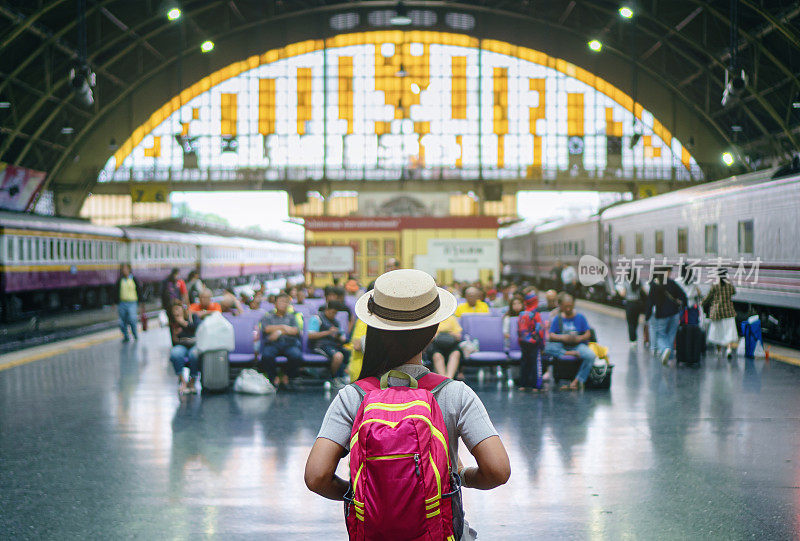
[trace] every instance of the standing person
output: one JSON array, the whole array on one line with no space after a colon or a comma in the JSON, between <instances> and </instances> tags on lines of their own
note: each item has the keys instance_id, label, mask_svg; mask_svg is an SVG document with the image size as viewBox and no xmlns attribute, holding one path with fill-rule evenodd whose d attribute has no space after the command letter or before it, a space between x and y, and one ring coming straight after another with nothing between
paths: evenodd
<instances>
[{"instance_id":1,"label":"standing person","mask_svg":"<svg viewBox=\"0 0 800 541\"><path fill-rule=\"evenodd\" d=\"M178 379L180 395L196 392L196 380L200 370L199 355L197 351L195 333L200 320L195 317L188 317L184 308L180 301L175 301L173 305L168 312L172 344L170 352L170 360ZM184 366L189 366L190 380L186 380L183 374Z\"/></svg>"},{"instance_id":2,"label":"standing person","mask_svg":"<svg viewBox=\"0 0 800 541\"><path fill-rule=\"evenodd\" d=\"M177 268L173 268L167 277L162 283L161 294L163 309L169 313L176 300L180 301L184 306L188 306L188 292L184 282L179 277L180 270Z\"/></svg>"},{"instance_id":3,"label":"standing person","mask_svg":"<svg viewBox=\"0 0 800 541\"><path fill-rule=\"evenodd\" d=\"M691 317L687 312L687 324L699 324L699 307L702 303L702 295L697 284L697 278L693 270L684 263L679 266L679 276L675 281L683 290L687 297L687 304L686 309L695 310L696 321L689 321Z\"/></svg>"},{"instance_id":4,"label":"standing person","mask_svg":"<svg viewBox=\"0 0 800 541\"><path fill-rule=\"evenodd\" d=\"M562 278L562 272L564 268L563 262L559 258L552 270L553 289L559 292L563 289L564 285Z\"/></svg>"},{"instance_id":5,"label":"standing person","mask_svg":"<svg viewBox=\"0 0 800 541\"><path fill-rule=\"evenodd\" d=\"M117 294L119 323L123 336L123 342L129 342L129 338L128 327L134 340L138 340L137 327L137 313L142 298L140 285L133 275L131 267L129 263L123 263L120 267L120 275L116 284L115 290Z\"/></svg>"},{"instance_id":6,"label":"standing person","mask_svg":"<svg viewBox=\"0 0 800 541\"><path fill-rule=\"evenodd\" d=\"M725 347L726 356L730 360L738 344L739 339L736 327L735 318L736 313L731 298L736 293L736 289L730 282L727 275L727 269L720 268L716 270L716 282L702 301L703 308L708 314L711 321L708 333L708 341L716 345L717 354Z\"/></svg>"},{"instance_id":7,"label":"standing person","mask_svg":"<svg viewBox=\"0 0 800 541\"><path fill-rule=\"evenodd\" d=\"M644 304L643 293L638 272L632 266L624 276L616 292L623 298L629 338L631 348L637 347L637 334L640 314L644 313Z\"/></svg>"},{"instance_id":8,"label":"standing person","mask_svg":"<svg viewBox=\"0 0 800 541\"><path fill-rule=\"evenodd\" d=\"M457 300L449 292L437 287L432 277L419 270L404 269L384 274L375 281L375 290L362 296L356 304L356 314L368 325L363 365L358 383L342 388L329 407L306 464L305 481L309 489L329 499L342 501L353 485L348 511L358 516L358 509L352 509L356 502L384 502L388 499L373 491L385 483L393 485L404 502L419 500L419 508L437 508L436 502L444 503L431 517L449 518L450 501L441 496L450 490L449 471L439 471L433 457L405 464L398 459L396 474L384 479L378 466L373 469L364 454L369 452L358 435L366 425L354 426L355 421L363 416L361 405L375 392L386 393L387 398L396 393L412 392L414 388L431 389L433 396L427 409L412 404L417 418L441 413L447 434L444 438L436 437L427 423L417 423L400 412L397 430L386 432L387 438L381 442L394 448L406 441L387 441L391 438L410 438L417 432L429 435L437 453L453 473L459 473L464 487L487 490L504 484L510 477L510 465L507 453L478 396L465 384L431 374L422 364L422 352L434 336L439 324L453 314ZM362 508L361 516L366 522L348 521L356 530L383 526L397 538L403 535L397 530L420 525L408 519L411 507ZM372 474L369 483L359 482L358 473L351 470L351 482L336 476L337 464L350 450L351 467L363 458ZM465 541L474 539L476 534L465 521L459 532L446 520L437 523L423 518L426 524L432 524L442 540L455 534ZM458 457L459 436L476 461L477 467L463 467ZM431 481L430 486L416 481L415 471ZM380 539L382 532L373 532L369 539ZM431 473L432 468L437 470L438 487ZM431 530L422 530L414 538L420 538ZM386 385L387 391L370 390ZM370 411L372 415L384 414ZM388 501L399 502L392 497Z\"/></svg>"},{"instance_id":9,"label":"standing person","mask_svg":"<svg viewBox=\"0 0 800 541\"><path fill-rule=\"evenodd\" d=\"M575 296L578 291L578 276L575 268L571 265L562 266L561 279L564 290L569 294Z\"/></svg>"},{"instance_id":10,"label":"standing person","mask_svg":"<svg viewBox=\"0 0 800 541\"><path fill-rule=\"evenodd\" d=\"M681 287L669 277L670 266L656 268L651 282L645 310L646 317L650 316L654 309L652 321L653 338L656 354L660 356L662 364L666 365L669 361L679 324L680 314L687 301L686 295Z\"/></svg>"},{"instance_id":11,"label":"standing person","mask_svg":"<svg viewBox=\"0 0 800 541\"><path fill-rule=\"evenodd\" d=\"M290 301L289 295L282 293L276 297L273 310L265 314L259 325L261 340L261 370L265 372L276 387L286 388L289 384L290 378L294 379L298 374L302 359L299 324L295 314L287 312ZM278 377L276 360L277 356L285 356L287 360L286 369L282 377Z\"/></svg>"},{"instance_id":12,"label":"standing person","mask_svg":"<svg viewBox=\"0 0 800 541\"><path fill-rule=\"evenodd\" d=\"M597 358L593 351L587 346L591 336L591 331L586 317L574 310L574 299L570 294L561 293L559 300L559 313L551 322L548 336L544 351L547 354L557 359L567 352L574 351L581 360L581 365L575 379L567 386L562 386L562 390L582 390Z\"/></svg>"},{"instance_id":13,"label":"standing person","mask_svg":"<svg viewBox=\"0 0 800 541\"><path fill-rule=\"evenodd\" d=\"M190 304L199 302L200 295L205 288L205 286L201 280L199 271L195 270L191 270L187 277L188 299Z\"/></svg>"},{"instance_id":14,"label":"standing person","mask_svg":"<svg viewBox=\"0 0 800 541\"><path fill-rule=\"evenodd\" d=\"M518 339L521 351L520 368L520 381L518 385L519 390L524 391L530 388L533 392L538 392L542 387L543 377L540 350L544 342L544 330L540 314L536 309L538 305L538 294L535 288L530 288L526 291L525 300L525 307L518 320Z\"/></svg>"}]
</instances>

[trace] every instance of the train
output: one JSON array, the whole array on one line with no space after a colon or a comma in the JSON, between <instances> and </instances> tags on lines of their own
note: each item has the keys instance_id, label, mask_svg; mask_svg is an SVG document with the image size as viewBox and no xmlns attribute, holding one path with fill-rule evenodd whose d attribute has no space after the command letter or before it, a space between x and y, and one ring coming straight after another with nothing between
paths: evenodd
<instances>
[{"instance_id":1,"label":"train","mask_svg":"<svg viewBox=\"0 0 800 541\"><path fill-rule=\"evenodd\" d=\"M301 244L237 237L228 237L197 233L182 233L131 226L99 226L81 220L0 211L0 321L8 323L42 311L51 312L69 308L95 308L114 302L113 285L118 277L121 263L131 263L134 274L142 284L145 301L159 295L159 285L172 268L178 268L184 278L191 269L197 269L206 284L212 287L230 287L234 285L297 275L303 272L304 250Z\"/></svg>"},{"instance_id":2,"label":"train","mask_svg":"<svg viewBox=\"0 0 800 541\"><path fill-rule=\"evenodd\" d=\"M583 220L568 222L553 221L540 224L516 224L504 232L501 241L501 259L504 277L515 280L530 280L548 288L555 282L554 269L559 262L579 270L581 256L592 255L607 265L608 273L604 281L592 286L579 288L580 296L606 302L619 302L614 282L627 268L635 267L646 282L654 264L688 265L698 273L698 286L703 294L708 291L715 268L726 267L737 288L734 302L740 317L759 314L765 336L779 342L800 346L800 179L799 171L774 168L729 178L638 200L614 204Z\"/></svg>"}]
</instances>

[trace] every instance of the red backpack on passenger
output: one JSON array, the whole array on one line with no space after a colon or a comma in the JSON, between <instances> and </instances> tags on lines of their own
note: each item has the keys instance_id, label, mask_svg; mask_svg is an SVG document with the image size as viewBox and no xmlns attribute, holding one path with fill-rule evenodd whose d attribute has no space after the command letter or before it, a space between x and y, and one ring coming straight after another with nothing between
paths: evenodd
<instances>
[{"instance_id":1,"label":"red backpack on passenger","mask_svg":"<svg viewBox=\"0 0 800 541\"><path fill-rule=\"evenodd\" d=\"M366 378L355 383L363 398L355 419L350 439L350 463L351 485L345 499L345 516L350 541L456 541L461 538L463 519L459 477L450 473L449 441L443 415L433 394L452 380L429 372L418 380L402 372L390 371L381 378ZM410 386L388 387L389 375L409 380Z\"/></svg>"}]
</instances>

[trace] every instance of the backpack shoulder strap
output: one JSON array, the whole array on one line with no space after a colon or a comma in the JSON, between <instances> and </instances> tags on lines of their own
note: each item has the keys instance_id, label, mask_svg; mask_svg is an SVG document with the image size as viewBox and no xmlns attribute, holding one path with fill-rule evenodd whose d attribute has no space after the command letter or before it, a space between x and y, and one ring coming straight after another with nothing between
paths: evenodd
<instances>
[{"instance_id":1,"label":"backpack shoulder strap","mask_svg":"<svg viewBox=\"0 0 800 541\"><path fill-rule=\"evenodd\" d=\"M418 379L418 388L427 390L434 394L436 394L439 390L452 381L452 380L444 376L430 372Z\"/></svg>"},{"instance_id":2,"label":"backpack shoulder strap","mask_svg":"<svg viewBox=\"0 0 800 541\"><path fill-rule=\"evenodd\" d=\"M358 392L362 400L368 392L380 389L380 383L377 377L370 377L354 382L352 385Z\"/></svg>"}]
</instances>

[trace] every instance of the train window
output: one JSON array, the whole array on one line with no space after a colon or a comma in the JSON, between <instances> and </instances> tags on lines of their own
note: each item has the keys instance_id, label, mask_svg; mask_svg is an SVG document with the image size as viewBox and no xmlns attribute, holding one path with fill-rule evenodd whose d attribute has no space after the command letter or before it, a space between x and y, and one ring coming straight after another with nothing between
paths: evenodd
<instances>
[{"instance_id":1,"label":"train window","mask_svg":"<svg viewBox=\"0 0 800 541\"><path fill-rule=\"evenodd\" d=\"M635 236L635 255L639 255L643 254L643 233L636 233Z\"/></svg>"},{"instance_id":2,"label":"train window","mask_svg":"<svg viewBox=\"0 0 800 541\"><path fill-rule=\"evenodd\" d=\"M655 231L654 239L655 243L655 253L660 254L664 254L664 234L663 230Z\"/></svg>"},{"instance_id":3,"label":"train window","mask_svg":"<svg viewBox=\"0 0 800 541\"><path fill-rule=\"evenodd\" d=\"M617 255L622 255L625 253L625 249L624 236L620 235L618 236L617 251Z\"/></svg>"},{"instance_id":4,"label":"train window","mask_svg":"<svg viewBox=\"0 0 800 541\"><path fill-rule=\"evenodd\" d=\"M753 220L738 221L738 249L739 253L753 253L754 249L754 225Z\"/></svg>"},{"instance_id":5,"label":"train window","mask_svg":"<svg viewBox=\"0 0 800 541\"><path fill-rule=\"evenodd\" d=\"M678 253L683 254L688 254L688 228L678 228L677 233L677 241Z\"/></svg>"},{"instance_id":6,"label":"train window","mask_svg":"<svg viewBox=\"0 0 800 541\"><path fill-rule=\"evenodd\" d=\"M5 246L6 250L5 255L5 261L9 262L13 260L13 237L8 237L5 241Z\"/></svg>"},{"instance_id":7,"label":"train window","mask_svg":"<svg viewBox=\"0 0 800 541\"><path fill-rule=\"evenodd\" d=\"M716 224L705 225L705 253L717 253L718 249L718 228Z\"/></svg>"}]
</instances>

